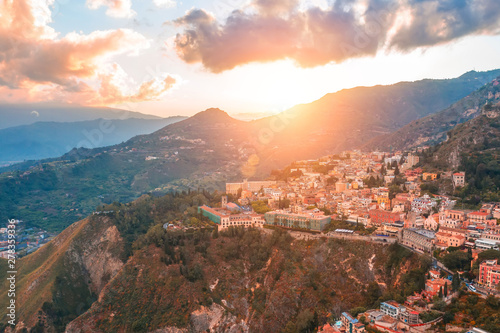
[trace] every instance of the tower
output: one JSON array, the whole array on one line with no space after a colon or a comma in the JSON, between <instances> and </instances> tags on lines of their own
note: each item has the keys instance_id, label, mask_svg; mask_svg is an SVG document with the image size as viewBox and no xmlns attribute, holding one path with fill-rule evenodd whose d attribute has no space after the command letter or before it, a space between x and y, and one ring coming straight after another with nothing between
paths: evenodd
<instances>
[{"instance_id":1,"label":"tower","mask_svg":"<svg viewBox=\"0 0 500 333\"><path fill-rule=\"evenodd\" d=\"M227 202L228 198L227 196L222 196L221 201L221 207L224 208L227 206Z\"/></svg>"}]
</instances>

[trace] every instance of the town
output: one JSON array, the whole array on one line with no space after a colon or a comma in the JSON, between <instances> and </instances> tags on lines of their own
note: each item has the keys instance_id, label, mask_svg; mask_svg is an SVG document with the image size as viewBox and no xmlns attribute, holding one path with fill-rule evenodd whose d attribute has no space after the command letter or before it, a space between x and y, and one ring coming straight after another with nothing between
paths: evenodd
<instances>
[{"instance_id":1,"label":"town","mask_svg":"<svg viewBox=\"0 0 500 333\"><path fill-rule=\"evenodd\" d=\"M16 250L15 257L22 257L35 251L47 243L54 238L54 235L46 231L36 227L26 227L24 222L21 220L15 220L16 228ZM8 235L6 226L5 227L0 228L0 258L8 258L9 253L8 248Z\"/></svg>"},{"instance_id":2,"label":"town","mask_svg":"<svg viewBox=\"0 0 500 333\"><path fill-rule=\"evenodd\" d=\"M222 229L231 227L286 228L295 238L310 239L325 237L359 240L389 244L397 243L432 260L432 266L427 275L424 290L399 303L393 300L380 303L380 308L352 313L343 312L341 317L321 328L319 332L364 332L368 329L389 332L421 332L432 331L433 325L443 319L442 308L458 295L459 289L484 298L499 297L500 271L498 246L500 242L500 202L481 203L475 207L461 203L452 195L439 194L430 186L438 179L444 180L454 192L466 186L466 174L462 171L431 172L419 166L418 152L396 153L350 151L316 160L298 161L283 170L273 170L270 180L252 181L244 180L239 183L226 183L226 190L219 207L199 206L199 213ZM479 266L479 274L474 277L470 270L474 264ZM460 332L464 329L449 324L446 330ZM470 325L470 332L485 332ZM469 258L467 265L460 259Z\"/></svg>"}]
</instances>

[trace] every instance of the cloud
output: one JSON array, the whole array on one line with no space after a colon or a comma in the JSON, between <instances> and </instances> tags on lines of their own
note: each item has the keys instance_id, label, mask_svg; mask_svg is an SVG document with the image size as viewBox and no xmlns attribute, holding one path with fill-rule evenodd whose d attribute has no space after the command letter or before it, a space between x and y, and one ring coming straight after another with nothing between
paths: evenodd
<instances>
[{"instance_id":1,"label":"cloud","mask_svg":"<svg viewBox=\"0 0 500 333\"><path fill-rule=\"evenodd\" d=\"M149 78L143 83L136 83L123 71L119 65L111 61L115 55L137 55L140 51L150 47L150 41L140 34L130 29L95 31L89 34L70 33L59 39L57 33L49 26L51 14L49 8L51 1L38 2L39 7L35 8L28 0L6 0L0 3L0 12L2 16L0 23L0 95L7 96L13 101L27 101L52 100L71 101L83 104L98 104L117 103L114 101L126 102L128 97L133 101L156 99L163 94L165 90L171 88L175 81L167 81L164 73L158 73L158 78ZM113 88L113 78L119 74L127 82ZM113 95L107 96L101 95L113 90ZM44 13L45 17L39 14Z\"/></svg>"},{"instance_id":2,"label":"cloud","mask_svg":"<svg viewBox=\"0 0 500 333\"><path fill-rule=\"evenodd\" d=\"M184 31L176 35L175 46L178 55L187 63L202 63L208 70L217 73L251 62L266 62L284 59L294 59L299 66L306 67L320 66L332 62L339 63L355 57L372 56L383 50L407 51L419 47L427 47L452 41L471 34L497 34L500 26L500 2L495 0L337 0L327 8L312 6L303 9L298 0L253 0L252 7L257 10L237 10L232 12L222 25L209 13L200 9L193 9L173 22Z\"/></svg>"},{"instance_id":3,"label":"cloud","mask_svg":"<svg viewBox=\"0 0 500 333\"><path fill-rule=\"evenodd\" d=\"M266 15L274 15L285 14L289 13L295 9L299 3L299 0L255 0L253 4L258 9L261 14Z\"/></svg>"},{"instance_id":4,"label":"cloud","mask_svg":"<svg viewBox=\"0 0 500 333\"><path fill-rule=\"evenodd\" d=\"M119 18L130 18L134 16L136 12L132 10L131 5L132 6L131 0L87 0L86 3L87 7L94 10L98 9L101 7L107 7L106 14L109 16Z\"/></svg>"},{"instance_id":5,"label":"cloud","mask_svg":"<svg viewBox=\"0 0 500 333\"><path fill-rule=\"evenodd\" d=\"M409 11L411 19L407 25L403 25L395 35L391 42L391 46L401 50L410 50L416 47L427 46L431 46L451 41L468 35L477 34L498 34L500 31L500 1L496 0L410 0L402 7Z\"/></svg>"},{"instance_id":6,"label":"cloud","mask_svg":"<svg viewBox=\"0 0 500 333\"><path fill-rule=\"evenodd\" d=\"M164 8L171 8L176 6L176 1L172 0L153 0L153 2L157 7Z\"/></svg>"},{"instance_id":7,"label":"cloud","mask_svg":"<svg viewBox=\"0 0 500 333\"><path fill-rule=\"evenodd\" d=\"M103 105L129 103L135 103L145 101L157 100L160 98L177 83L177 79L167 73L148 80L144 82L134 91L130 91L124 94L123 87L127 85L125 81L129 79L123 70L117 64L113 64L109 73L101 74L99 78L100 84L99 93L94 100L90 100L91 104L98 104Z\"/></svg>"}]
</instances>

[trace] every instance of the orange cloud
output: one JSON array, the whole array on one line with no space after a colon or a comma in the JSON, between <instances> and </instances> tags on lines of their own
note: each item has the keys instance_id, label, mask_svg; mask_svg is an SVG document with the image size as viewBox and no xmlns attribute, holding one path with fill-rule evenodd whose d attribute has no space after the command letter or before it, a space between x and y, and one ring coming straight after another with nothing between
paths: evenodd
<instances>
[{"instance_id":1,"label":"orange cloud","mask_svg":"<svg viewBox=\"0 0 500 333\"><path fill-rule=\"evenodd\" d=\"M294 59L301 67L313 67L333 62L338 63L354 57L372 56L381 50L407 51L419 47L427 47L456 40L464 36L475 34L498 34L500 29L500 0L337 0L328 8L310 7L304 10L299 10L300 5L298 0L253 0L252 6L256 11L233 11L222 25L212 15L202 9L194 9L173 22L184 28L183 32L176 35L175 44L177 53L186 63L201 63L209 70L216 73L231 69L239 65L255 62L266 62L284 59Z\"/></svg>"},{"instance_id":2,"label":"orange cloud","mask_svg":"<svg viewBox=\"0 0 500 333\"><path fill-rule=\"evenodd\" d=\"M149 41L139 33L126 29L95 31L87 35L72 32L61 38L57 38L57 33L47 25L50 21L49 3L44 10L38 11L34 14L35 10L27 0L6 0L0 3L0 85L5 93L3 97L8 100L16 100L22 96L31 101L45 100L49 99L54 100L73 101L86 104L104 104L119 100L126 103L128 97L133 101L156 99L167 89L171 88L173 84L158 84L158 78L144 83L138 88L139 93L114 93L114 98L102 94L112 90L110 77L115 74L106 72L106 66L112 56L120 54L136 54L138 50L149 47ZM114 91L121 91L124 87L115 86ZM92 88L92 86L102 86L99 88ZM118 65L114 64L116 70Z\"/></svg>"}]
</instances>

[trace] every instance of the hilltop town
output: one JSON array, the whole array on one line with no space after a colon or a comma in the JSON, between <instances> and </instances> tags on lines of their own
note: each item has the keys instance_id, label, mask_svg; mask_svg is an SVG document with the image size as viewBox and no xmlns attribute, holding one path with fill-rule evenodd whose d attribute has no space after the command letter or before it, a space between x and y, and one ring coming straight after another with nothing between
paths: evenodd
<instances>
[{"instance_id":1,"label":"hilltop town","mask_svg":"<svg viewBox=\"0 0 500 333\"><path fill-rule=\"evenodd\" d=\"M285 169L273 171L270 180L252 181L244 180L239 183L226 183L226 195L218 207L199 206L199 212L223 230L231 227L284 228L295 238L306 239L329 237L383 243L397 243L432 260L432 265L427 275L424 290L403 300L382 302L379 309L365 310L351 314L346 312L337 320L324 326L319 332L365 332L368 328L387 332L424 331L433 328L435 324L443 320L443 308L458 296L460 288L484 298L499 296L500 268L496 256L500 239L500 202L485 202L473 207L465 204L452 194L466 186L466 174L462 171L428 172L421 165L418 151L407 153L400 152L392 153L351 151L318 159L294 162ZM450 186L451 194L439 194L428 185L434 184L437 179L445 180ZM476 277L472 272L472 265L477 265L480 273ZM453 325L446 329L453 330Z\"/></svg>"}]
</instances>

